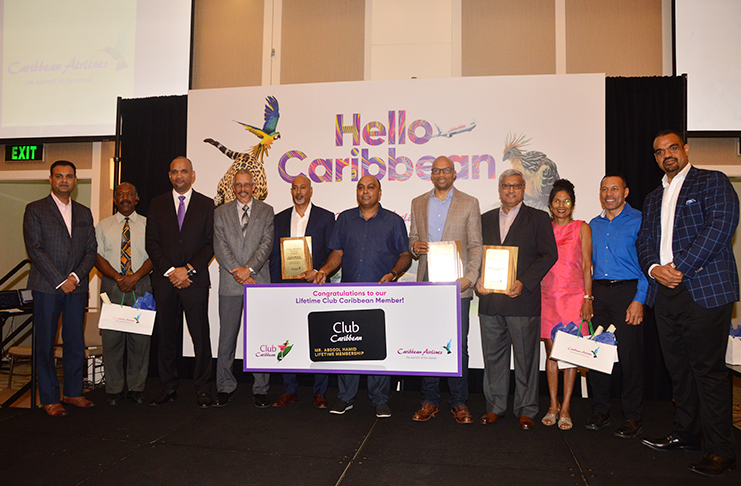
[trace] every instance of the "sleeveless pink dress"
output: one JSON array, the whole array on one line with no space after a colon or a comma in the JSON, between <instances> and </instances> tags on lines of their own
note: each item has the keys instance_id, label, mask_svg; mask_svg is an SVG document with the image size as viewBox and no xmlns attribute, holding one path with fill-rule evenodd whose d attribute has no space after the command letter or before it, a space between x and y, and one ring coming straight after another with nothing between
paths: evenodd
<instances>
[{"instance_id":1,"label":"sleeveless pink dress","mask_svg":"<svg viewBox=\"0 0 741 486\"><path fill-rule=\"evenodd\" d=\"M580 232L583 221L575 221L563 226L552 223L558 250L558 260L541 282L541 338L550 339L553 327L559 323L567 324L573 321L577 326L581 323L580 312L585 296L584 281L582 269L582 254ZM582 328L582 335L588 334L588 327L586 323Z\"/></svg>"}]
</instances>

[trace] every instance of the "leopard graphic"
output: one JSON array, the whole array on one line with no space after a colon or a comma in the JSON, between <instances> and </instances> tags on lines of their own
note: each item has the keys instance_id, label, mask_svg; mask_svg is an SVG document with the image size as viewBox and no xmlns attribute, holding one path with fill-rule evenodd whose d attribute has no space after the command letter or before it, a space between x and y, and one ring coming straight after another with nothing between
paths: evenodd
<instances>
[{"instance_id":1,"label":"leopard graphic","mask_svg":"<svg viewBox=\"0 0 741 486\"><path fill-rule=\"evenodd\" d=\"M251 171L254 183L253 196L259 200L263 201L267 198L268 192L266 175L263 164L258 158L254 150L246 153L241 153L233 151L229 149L217 141L207 137L203 142L213 145L228 157L234 161L219 182L214 200L216 206L229 202L235 199L233 188L233 182L235 174L240 170L245 168Z\"/></svg>"}]
</instances>

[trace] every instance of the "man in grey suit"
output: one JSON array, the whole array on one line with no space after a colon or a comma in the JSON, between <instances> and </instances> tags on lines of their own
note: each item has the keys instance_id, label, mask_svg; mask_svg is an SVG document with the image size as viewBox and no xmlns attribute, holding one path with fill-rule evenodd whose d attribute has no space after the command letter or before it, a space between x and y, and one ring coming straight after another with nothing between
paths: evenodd
<instances>
[{"instance_id":1,"label":"man in grey suit","mask_svg":"<svg viewBox=\"0 0 741 486\"><path fill-rule=\"evenodd\" d=\"M72 162L61 160L53 163L50 170L51 195L26 205L23 223L23 231L26 249L31 260L28 287L32 291L34 303L34 330L36 337L34 354L38 367L38 386L41 403L47 414L54 417L66 416L67 412L60 402L60 390L53 353L59 318L63 315L62 334L64 345L63 361L64 375L64 391L61 402L83 408L93 407L93 403L82 396L82 371L84 359L84 316L88 292L89 274L97 258L97 247L91 210L71 199L71 195L76 185L76 168Z\"/></svg>"},{"instance_id":2,"label":"man in grey suit","mask_svg":"<svg viewBox=\"0 0 741 486\"><path fill-rule=\"evenodd\" d=\"M501 207L482 214L482 228L483 244L513 246L518 248L516 279L513 285L503 293L493 293L483 287L482 279L477 280L476 291L480 294L479 311L483 351L485 366L483 387L488 412L479 420L483 424L494 424L506 411L509 389L511 344L514 351L515 381L514 413L519 417L518 426L525 431L534 428L533 419L538 411L538 373L540 342L541 281L558 259L558 251L550 217L543 211L524 205L525 183L522 173L513 169L507 169L500 175L499 188Z\"/></svg>"},{"instance_id":3,"label":"man in grey suit","mask_svg":"<svg viewBox=\"0 0 741 486\"><path fill-rule=\"evenodd\" d=\"M214 217L214 251L220 266L219 301L220 328L217 365L217 395L215 406L224 407L233 395L237 385L232 369L243 308L243 285L270 283L270 271L267 263L272 250L274 238L274 215L272 206L253 198L253 176L247 168L236 172L233 184L236 199L217 208ZM269 373L254 373L253 393L255 405L259 408L269 407L267 395L269 384Z\"/></svg>"},{"instance_id":4,"label":"man in grey suit","mask_svg":"<svg viewBox=\"0 0 741 486\"><path fill-rule=\"evenodd\" d=\"M479 203L477 199L454 188L456 173L453 162L449 158L442 156L435 159L432 166L431 177L434 189L414 199L411 206L411 223L409 237L410 249L413 256L419 259L417 274L417 281L428 281L427 255L429 250L428 242L453 241L460 241L461 258L464 275L459 280L461 295L461 340L462 376L458 378L448 378L450 393L449 403L452 415L459 424L472 423L472 418L466 406L468 395L468 349L469 311L473 293L473 286L478 278L482 257L482 236ZM426 421L439 414L440 394L439 377L424 377L422 381L423 406L411 417L415 421Z\"/></svg>"}]
</instances>

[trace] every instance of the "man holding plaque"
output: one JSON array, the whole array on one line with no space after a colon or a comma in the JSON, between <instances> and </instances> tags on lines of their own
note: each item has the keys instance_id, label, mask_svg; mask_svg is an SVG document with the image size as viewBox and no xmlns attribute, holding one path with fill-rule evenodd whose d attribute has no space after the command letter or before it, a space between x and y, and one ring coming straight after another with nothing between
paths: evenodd
<instances>
[{"instance_id":1,"label":"man holding plaque","mask_svg":"<svg viewBox=\"0 0 741 486\"><path fill-rule=\"evenodd\" d=\"M538 373L540 342L541 281L558 259L558 252L550 218L547 213L524 205L525 181L521 172L510 168L500 174L499 193L501 206L482 215L483 245L502 245L516 248L517 257L507 271L513 277L515 282L501 290L493 290L486 282L489 262L485 247L482 274L475 287L480 296L479 310L485 371L483 388L488 411L479 421L483 424L494 424L506 412L510 375L510 345L514 349L515 380L514 414L519 418L519 427L525 431L534 428L533 418L538 414Z\"/></svg>"},{"instance_id":2,"label":"man holding plaque","mask_svg":"<svg viewBox=\"0 0 741 486\"><path fill-rule=\"evenodd\" d=\"M432 165L431 178L434 187L432 191L423 194L413 200L411 206L411 224L409 238L411 255L419 259L416 281L450 282L456 280L460 283L461 299L461 339L462 377L448 378L451 413L458 423L472 423L472 418L466 406L468 395L468 351L469 309L473 294L473 286L478 279L482 256L482 235L479 203L477 199L454 188L456 173L453 162L449 158L442 156L435 159ZM412 420L423 422L439 415L440 395L440 377L424 377L422 381L423 406L413 415ZM446 258L447 251L437 252L437 242L448 245L453 251L454 259Z\"/></svg>"},{"instance_id":3,"label":"man holding plaque","mask_svg":"<svg viewBox=\"0 0 741 486\"><path fill-rule=\"evenodd\" d=\"M317 272L314 268L321 268L326 261L330 251L327 245L335 223L334 213L310 203L313 193L311 180L301 174L293 179L290 190L294 205L275 215L274 222L275 237L269 264L272 283L298 283L313 282ZM297 276L290 275L282 276L286 266L282 262L285 255L281 251L281 238L303 239L308 237L309 242L304 243L310 245L311 263L308 271L304 270ZM298 400L298 381L295 374L283 374L284 394L272 406L283 407ZM313 393L314 406L318 408L328 408L325 396L328 383L328 374L315 374Z\"/></svg>"},{"instance_id":4,"label":"man holding plaque","mask_svg":"<svg viewBox=\"0 0 741 486\"><path fill-rule=\"evenodd\" d=\"M346 210L340 213L327 246L332 250L326 262L317 273L315 282L321 284L325 282L328 276L342 265L342 282L377 282L381 284L394 281L408 268L412 258L409 252L409 243L405 223L400 216L380 206L381 184L375 176L367 175L361 178L357 185L357 199L359 207ZM375 407L377 417L386 418L391 416L391 411L387 403L390 396L390 376L367 375L368 391L371 406ZM342 414L351 409L358 391L360 375L339 375L337 400L330 409L330 413Z\"/></svg>"},{"instance_id":5,"label":"man holding plaque","mask_svg":"<svg viewBox=\"0 0 741 486\"><path fill-rule=\"evenodd\" d=\"M244 285L270 283L270 275L267 263L273 244L274 235L273 220L273 207L252 197L254 186L252 175L248 169L241 169L234 175L233 188L236 199L217 208L214 215L214 251L219 264L220 275L219 286L219 308L220 326L217 365L217 395L214 406L219 407L226 406L236 390L237 383L232 370L243 309ZM268 407L269 373L254 373L253 393L255 406L262 408Z\"/></svg>"}]
</instances>

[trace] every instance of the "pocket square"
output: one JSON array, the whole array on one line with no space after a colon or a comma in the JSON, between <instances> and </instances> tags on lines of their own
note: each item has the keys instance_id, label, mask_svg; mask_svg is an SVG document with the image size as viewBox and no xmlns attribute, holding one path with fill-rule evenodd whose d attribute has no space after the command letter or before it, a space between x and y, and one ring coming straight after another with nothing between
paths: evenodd
<instances>
[{"instance_id":1,"label":"pocket square","mask_svg":"<svg viewBox=\"0 0 741 486\"><path fill-rule=\"evenodd\" d=\"M688 205L695 204L697 201L694 199L688 199L685 204Z\"/></svg>"}]
</instances>

